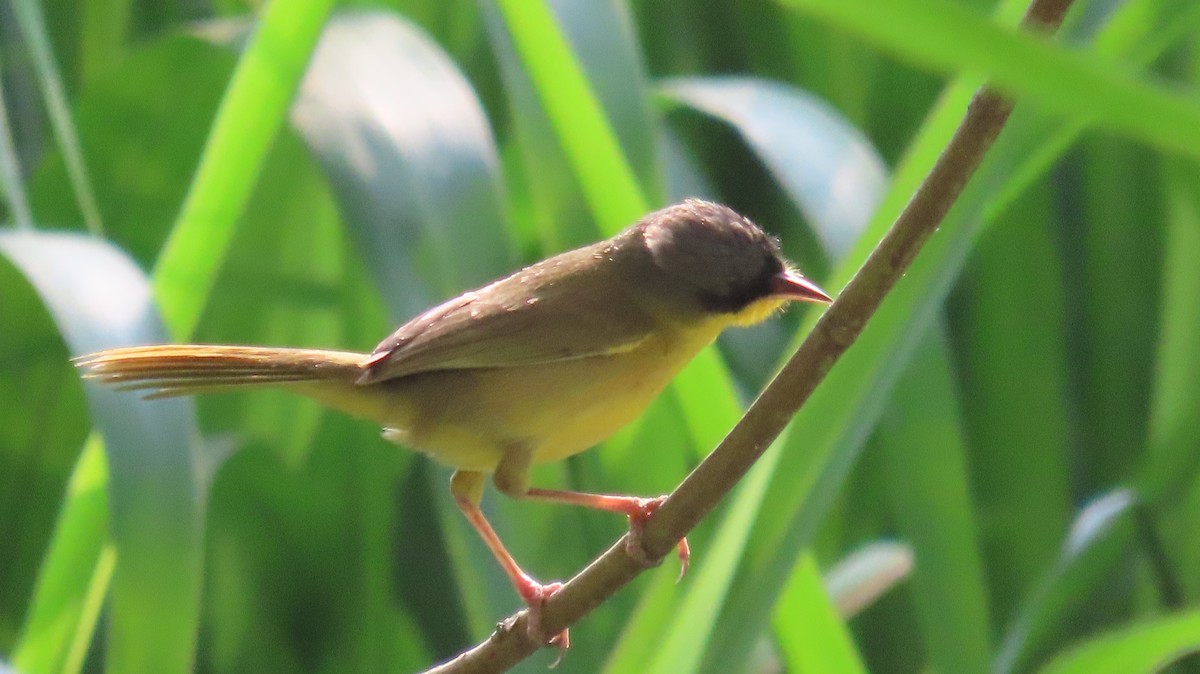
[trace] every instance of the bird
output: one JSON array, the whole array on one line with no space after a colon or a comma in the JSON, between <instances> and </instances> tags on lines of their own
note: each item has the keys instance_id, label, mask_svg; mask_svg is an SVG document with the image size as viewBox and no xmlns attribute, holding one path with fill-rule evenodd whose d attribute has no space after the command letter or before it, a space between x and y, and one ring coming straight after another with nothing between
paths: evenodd
<instances>
[{"instance_id":1,"label":"bird","mask_svg":"<svg viewBox=\"0 0 1200 674\"><path fill-rule=\"evenodd\" d=\"M101 351L74 359L85 378L155 398L254 388L283 388L340 411L381 424L384 439L412 448L453 469L449 487L455 502L504 570L527 608L530 637L564 651L570 643L567 630L547 638L540 628L541 607L562 583L539 583L516 563L480 509L487 477L506 496L571 504L625 514L631 526L626 547L634 557L646 557L639 538L642 525L665 499L544 489L530 485L533 465L560 460L594 446L637 418L688 362L728 327L762 322L793 301L829 304L833 299L782 257L778 240L726 205L690 198L647 215L609 239L557 254L480 288L463 293L410 319L369 353L317 349L203 344L132 346ZM685 537L677 544L683 570L690 553Z\"/></svg>"}]
</instances>

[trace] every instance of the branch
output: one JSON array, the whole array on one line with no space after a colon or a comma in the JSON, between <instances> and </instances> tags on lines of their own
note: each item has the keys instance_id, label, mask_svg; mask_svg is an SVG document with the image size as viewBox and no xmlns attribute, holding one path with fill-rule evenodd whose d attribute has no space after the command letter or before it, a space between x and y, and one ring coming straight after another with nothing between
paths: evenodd
<instances>
[{"instance_id":1,"label":"branch","mask_svg":"<svg viewBox=\"0 0 1200 674\"><path fill-rule=\"evenodd\" d=\"M937 228L1001 130L1014 105L988 86L976 93L960 126L917 192L865 263L816 325L798 350L714 451L675 489L644 527L641 541L650 559L660 560L727 495L786 426L841 355L850 347L893 286L902 277L926 240ZM543 606L542 631L550 635L571 626L646 569L627 553L623 537L570 581ZM477 674L506 671L543 646L528 639L524 611L505 619L489 639L425 674ZM1051 34L1059 26L1072 0L1034 0L1021 25Z\"/></svg>"}]
</instances>

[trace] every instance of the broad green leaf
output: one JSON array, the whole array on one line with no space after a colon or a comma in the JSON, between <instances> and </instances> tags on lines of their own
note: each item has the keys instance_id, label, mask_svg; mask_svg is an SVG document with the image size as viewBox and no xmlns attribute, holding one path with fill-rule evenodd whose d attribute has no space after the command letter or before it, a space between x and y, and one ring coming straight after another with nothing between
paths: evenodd
<instances>
[{"instance_id":1,"label":"broad green leaf","mask_svg":"<svg viewBox=\"0 0 1200 674\"><path fill-rule=\"evenodd\" d=\"M398 321L426 307L431 299L457 293L512 270L505 233L505 207L501 198L499 162L489 124L472 88L446 54L417 28L394 15L381 12L362 12L337 15L324 33L291 112L292 120L331 180L341 211L376 284ZM421 279L434 280L432 292Z\"/></svg>"},{"instance_id":2,"label":"broad green leaf","mask_svg":"<svg viewBox=\"0 0 1200 674\"><path fill-rule=\"evenodd\" d=\"M660 89L667 97L730 124L765 165L782 189L810 222L827 254L839 259L858 238L883 193L887 172L880 157L867 139L826 103L812 95L776 82L738 77L692 78L666 79Z\"/></svg>"},{"instance_id":3,"label":"broad green leaf","mask_svg":"<svg viewBox=\"0 0 1200 674\"><path fill-rule=\"evenodd\" d=\"M1185 655L1200 652L1200 612L1193 611L1136 623L1092 639L1056 657L1046 666L1038 671L1042 674L1152 674L1160 672Z\"/></svg>"},{"instance_id":4,"label":"broad green leaf","mask_svg":"<svg viewBox=\"0 0 1200 674\"><path fill-rule=\"evenodd\" d=\"M960 423L962 417L950 368L952 360L943 335L935 333L916 351L882 419L874 444L882 454L890 499L890 510L895 514L900 537L911 546L914 559L912 595L929 665L935 672L988 673L990 646L989 604L974 507L971 499L965 438ZM943 334L942 325L931 329Z\"/></svg>"},{"instance_id":5,"label":"broad green leaf","mask_svg":"<svg viewBox=\"0 0 1200 674\"><path fill-rule=\"evenodd\" d=\"M181 399L148 401L90 384L87 391L93 417L103 436L108 459L111 530L118 561L112 581L111 612L107 649L109 670L116 672L190 672L194 661L202 567L201 553L206 483L205 460L199 453L192 403ZM26 275L52 313L73 355L80 355L113 346L162 341L165 336L154 310L149 281L123 254L96 240L68 234L2 233L0 249ZM77 623L92 574L73 565L69 573L84 574L71 584L60 577L43 577L44 593L31 612L32 627L46 629L59 618ZM42 633L27 636L36 651L67 646ZM104 561L98 536L91 551L69 553L74 559ZM86 496L77 492L67 522L93 506L78 501ZM79 639L72 628L58 634L58 638ZM47 568L57 573L65 563Z\"/></svg>"},{"instance_id":6,"label":"broad green leaf","mask_svg":"<svg viewBox=\"0 0 1200 674\"><path fill-rule=\"evenodd\" d=\"M1158 296L1163 240L1159 161L1142 148L1107 139L1095 139L1079 152L1080 172L1084 187L1079 194L1082 208L1077 217L1066 219L1067 236L1080 243L1064 251L1066 273L1080 280L1068 288L1067 306L1070 325L1087 335L1072 335L1087 347L1073 357L1082 374L1078 386L1081 442L1089 448L1089 460L1080 478L1088 490L1105 489L1130 474L1143 457L1153 368L1157 303L1149 299ZM1123 185L1120 191L1099 188L1100 183Z\"/></svg>"},{"instance_id":7,"label":"broad green leaf","mask_svg":"<svg viewBox=\"0 0 1200 674\"><path fill-rule=\"evenodd\" d=\"M971 299L951 303L950 308L960 327L955 358L962 364L959 382L963 424L970 450L971 481L982 535L979 541L991 561L987 579L995 617L1010 616L1030 584L1055 557L1072 515L1069 466L1063 451L1071 436L1066 307L1062 263L1054 243L1050 223L1055 222L1052 195L1045 182L1032 185L980 238L959 284L958 294ZM1023 260L1018 274L1013 266L1016 259Z\"/></svg>"}]
</instances>

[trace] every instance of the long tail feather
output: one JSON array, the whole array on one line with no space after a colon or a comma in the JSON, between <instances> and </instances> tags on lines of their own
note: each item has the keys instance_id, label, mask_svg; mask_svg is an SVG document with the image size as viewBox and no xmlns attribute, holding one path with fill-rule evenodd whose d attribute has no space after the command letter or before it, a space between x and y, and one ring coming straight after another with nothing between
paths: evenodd
<instances>
[{"instance_id":1,"label":"long tail feather","mask_svg":"<svg viewBox=\"0 0 1200 674\"><path fill-rule=\"evenodd\" d=\"M272 386L315 381L334 381L352 384L361 374L368 354L323 350L211 345L160 345L112 349L76 358L73 363L84 371L84 377L115 386L119 389L150 390L148 397L155 398L190 394L237 387Z\"/></svg>"}]
</instances>

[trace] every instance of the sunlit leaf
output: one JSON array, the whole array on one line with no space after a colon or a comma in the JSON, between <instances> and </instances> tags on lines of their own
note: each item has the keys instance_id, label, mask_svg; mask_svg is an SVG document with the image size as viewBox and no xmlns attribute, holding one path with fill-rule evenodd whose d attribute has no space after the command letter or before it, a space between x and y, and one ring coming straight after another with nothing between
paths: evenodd
<instances>
[{"instance_id":1,"label":"sunlit leaf","mask_svg":"<svg viewBox=\"0 0 1200 674\"><path fill-rule=\"evenodd\" d=\"M861 233L883 193L888 173L880 157L867 139L825 102L806 92L771 81L735 77L715 78L694 77L665 80L660 89L669 97L728 123L736 129L786 193L810 221L827 253L836 259L845 254Z\"/></svg>"},{"instance_id":2,"label":"sunlit leaf","mask_svg":"<svg viewBox=\"0 0 1200 674\"><path fill-rule=\"evenodd\" d=\"M787 4L859 33L880 46L925 65L952 72L970 72L985 76L1008 93L1027 96L1054 112L1096 123L1145 143L1195 156L1200 153L1200 104L1164 86L1136 79L1124 69L1112 68L1095 59L1007 29L949 0L875 0L848 4L835 0L785 0Z\"/></svg>"},{"instance_id":3,"label":"sunlit leaf","mask_svg":"<svg viewBox=\"0 0 1200 674\"><path fill-rule=\"evenodd\" d=\"M1187 654L1200 652L1200 612L1189 612L1134 624L1113 632L1096 637L1054 658L1050 664L1039 670L1041 674L1150 674L1163 671L1169 665Z\"/></svg>"},{"instance_id":4,"label":"sunlit leaf","mask_svg":"<svg viewBox=\"0 0 1200 674\"><path fill-rule=\"evenodd\" d=\"M446 54L419 29L396 16L381 11L337 15L322 36L291 112L292 120L329 177L340 208L376 284L398 321L427 306L430 300L477 286L512 268L505 235L505 207L501 197L499 163L489 124L472 88ZM421 279L434 279L433 288L427 288Z\"/></svg>"},{"instance_id":5,"label":"sunlit leaf","mask_svg":"<svg viewBox=\"0 0 1200 674\"><path fill-rule=\"evenodd\" d=\"M112 581L111 614L107 650L112 672L184 672L192 669L199 612L205 492L207 488L204 457L199 453L192 403L179 399L151 401L90 384L87 391L94 421L103 436L108 460L111 529L118 561ZM44 299L73 355L81 355L109 347L164 341L165 334L155 311L148 279L124 255L98 241L72 234L0 233L0 250L23 272ZM44 607L35 607L33 627L47 629L58 618L78 620L82 597L92 577L85 575L61 592L65 579L45 577L41 585L50 593ZM66 646L52 643L38 643L37 649ZM93 559L92 553L80 553L77 559ZM42 635L27 635L35 643ZM58 638L76 636L69 631Z\"/></svg>"}]
</instances>

